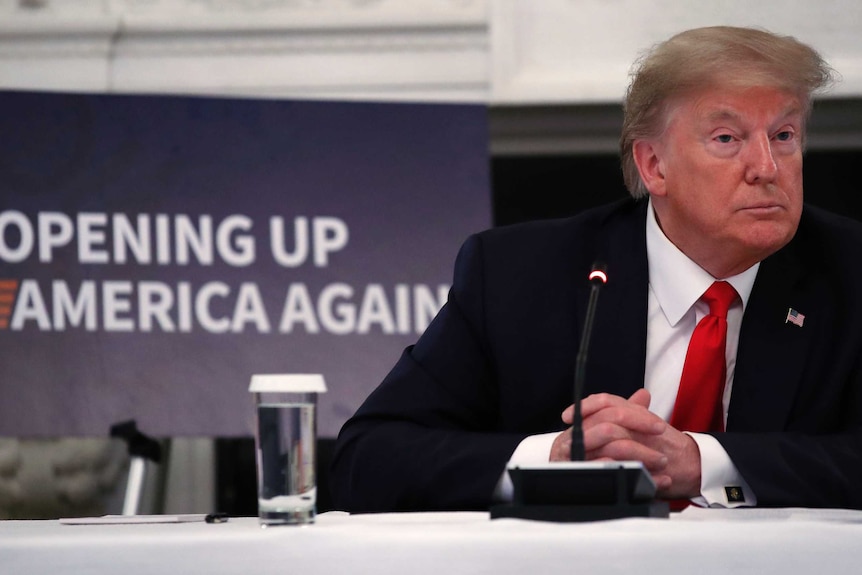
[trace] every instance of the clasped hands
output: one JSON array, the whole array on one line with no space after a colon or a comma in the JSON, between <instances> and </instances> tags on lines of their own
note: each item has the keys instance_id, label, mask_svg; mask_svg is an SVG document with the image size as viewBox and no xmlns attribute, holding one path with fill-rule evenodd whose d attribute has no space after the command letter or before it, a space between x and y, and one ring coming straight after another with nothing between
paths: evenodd
<instances>
[{"instance_id":1,"label":"clasped hands","mask_svg":"<svg viewBox=\"0 0 862 575\"><path fill-rule=\"evenodd\" d=\"M651 398L649 392L643 388L636 391L629 399L605 393L588 396L581 402L586 460L608 461L635 460L642 461L656 483L659 497L673 499L694 497L700 494L700 453L696 443L690 436L674 428L648 409ZM571 452L571 426L554 439L549 461L569 461ZM574 408L570 405L561 415L565 424L572 425Z\"/></svg>"}]
</instances>

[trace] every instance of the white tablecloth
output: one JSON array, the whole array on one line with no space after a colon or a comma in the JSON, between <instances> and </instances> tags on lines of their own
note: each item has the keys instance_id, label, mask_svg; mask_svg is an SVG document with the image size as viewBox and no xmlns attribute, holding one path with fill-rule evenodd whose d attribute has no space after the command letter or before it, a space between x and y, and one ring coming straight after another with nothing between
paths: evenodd
<instances>
[{"instance_id":1,"label":"white tablecloth","mask_svg":"<svg viewBox=\"0 0 862 575\"><path fill-rule=\"evenodd\" d=\"M398 573L408 575L447 575L467 573L542 575L547 573L754 574L862 574L862 514L857 512L786 510L691 510L667 519L633 519L577 524L559 524L510 519L489 520L487 513L419 513L352 516L337 512L322 514L312 526L260 528L256 518L233 518L225 524L190 523L135 525L62 525L57 521L0 521L0 573L5 575L80 574L276 574Z\"/></svg>"}]
</instances>

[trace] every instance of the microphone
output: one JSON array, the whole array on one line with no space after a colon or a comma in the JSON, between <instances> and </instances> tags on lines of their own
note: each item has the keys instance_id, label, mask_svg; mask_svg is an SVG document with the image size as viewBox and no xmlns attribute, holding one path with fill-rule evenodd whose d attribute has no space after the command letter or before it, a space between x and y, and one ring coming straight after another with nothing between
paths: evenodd
<instances>
[{"instance_id":1,"label":"microphone","mask_svg":"<svg viewBox=\"0 0 862 575\"><path fill-rule=\"evenodd\" d=\"M592 333L592 328L600 289L608 280L604 265L600 263L594 263L588 278L591 284L590 293L583 330L575 365L573 399L574 413L573 417L571 450L570 457L571 461L585 461L585 453L581 407L581 402L586 369L587 355Z\"/></svg>"},{"instance_id":2,"label":"microphone","mask_svg":"<svg viewBox=\"0 0 862 575\"><path fill-rule=\"evenodd\" d=\"M591 287L574 373L572 442L569 462L553 462L537 465L509 467L507 470L512 480L514 491L512 503L500 504L490 507L490 518L516 518L560 522L575 522L605 520L629 517L668 518L669 514L669 503L655 500L656 485L641 461L618 461L604 462L586 461L581 407L588 352L600 288L609 281L604 265L595 263L588 276Z\"/></svg>"}]
</instances>

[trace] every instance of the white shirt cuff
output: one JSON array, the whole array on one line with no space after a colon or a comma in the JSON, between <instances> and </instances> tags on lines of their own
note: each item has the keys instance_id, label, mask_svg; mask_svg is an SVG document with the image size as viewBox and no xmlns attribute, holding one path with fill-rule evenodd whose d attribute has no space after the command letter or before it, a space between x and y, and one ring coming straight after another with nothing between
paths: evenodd
<instances>
[{"instance_id":1,"label":"white shirt cuff","mask_svg":"<svg viewBox=\"0 0 862 575\"><path fill-rule=\"evenodd\" d=\"M552 432L544 434L528 436L515 449L494 490L494 500L502 502L511 502L513 497L513 486L508 471L508 466L545 463L549 461L553 443L560 432Z\"/></svg>"},{"instance_id":2,"label":"white shirt cuff","mask_svg":"<svg viewBox=\"0 0 862 575\"><path fill-rule=\"evenodd\" d=\"M715 437L704 433L686 433L696 441L701 457L701 496L690 499L693 503L705 507L721 507L730 508L744 506L756 506L757 502L756 496L740 474L727 453Z\"/></svg>"}]
</instances>

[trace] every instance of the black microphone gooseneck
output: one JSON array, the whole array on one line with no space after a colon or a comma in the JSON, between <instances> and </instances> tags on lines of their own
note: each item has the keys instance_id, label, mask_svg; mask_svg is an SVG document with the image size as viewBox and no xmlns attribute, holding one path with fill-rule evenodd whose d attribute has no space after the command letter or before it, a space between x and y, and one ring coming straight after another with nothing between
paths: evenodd
<instances>
[{"instance_id":1,"label":"black microphone gooseneck","mask_svg":"<svg viewBox=\"0 0 862 575\"><path fill-rule=\"evenodd\" d=\"M591 288L584 324L575 366L573 400L574 411L572 428L571 461L585 461L585 452L581 406L588 352L598 297L600 289L608 280L604 264L596 263L592 267L589 277Z\"/></svg>"},{"instance_id":2,"label":"black microphone gooseneck","mask_svg":"<svg viewBox=\"0 0 862 575\"><path fill-rule=\"evenodd\" d=\"M656 499L656 486L642 461L586 461L581 407L588 351L600 287L609 280L603 266L595 263L589 275L591 290L575 365L572 434L570 461L551 461L543 463L509 465L507 470L513 485L512 503L503 503L491 506L490 518L516 518L545 521L570 522L605 520L632 517L668 518L669 514L668 503Z\"/></svg>"}]
</instances>

